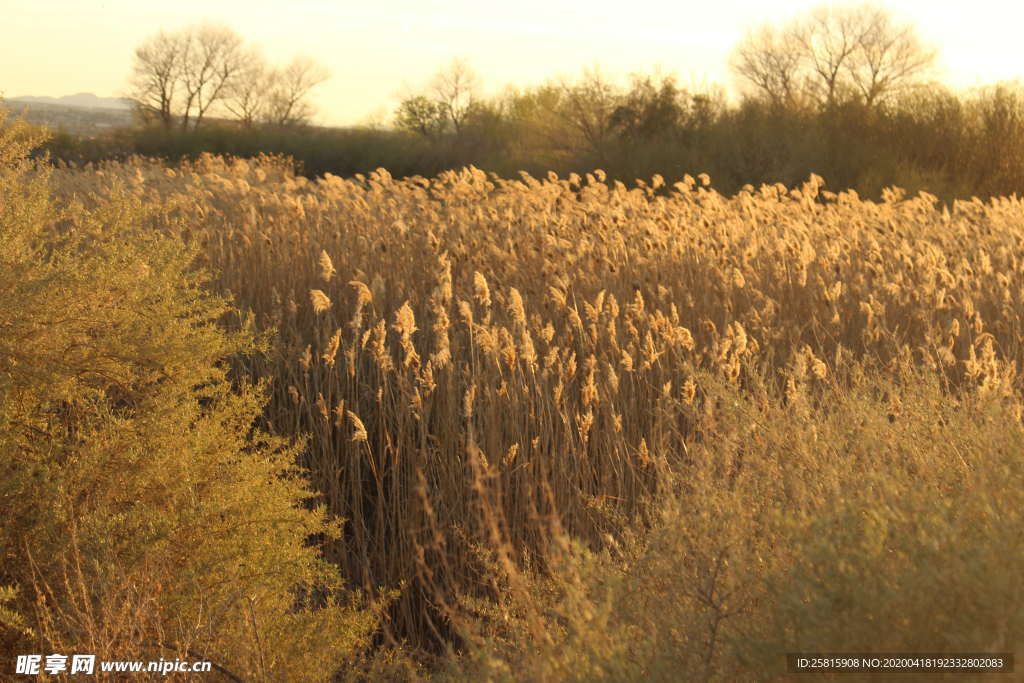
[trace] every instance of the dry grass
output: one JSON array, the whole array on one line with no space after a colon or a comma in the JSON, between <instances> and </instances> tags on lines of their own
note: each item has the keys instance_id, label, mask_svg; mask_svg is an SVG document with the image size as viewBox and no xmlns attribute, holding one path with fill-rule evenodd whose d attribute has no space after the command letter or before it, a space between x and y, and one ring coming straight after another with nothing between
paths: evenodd
<instances>
[{"instance_id":1,"label":"dry grass","mask_svg":"<svg viewBox=\"0 0 1024 683\"><path fill-rule=\"evenodd\" d=\"M175 203L183 234L200 242L216 282L263 329L277 329L276 353L239 365L244 374L273 380L273 399L265 418L276 433L313 435L302 459L331 511L346 520L344 540L324 549L348 579L369 588L403 586L385 631L419 646L448 641L471 602L499 603L517 577L555 566L562 532L592 551L609 552L639 529L662 529L665 500L697 530L672 551L691 553L693 577L721 560L707 540L732 538L776 567L798 562L783 549L750 546L769 512L794 511L789 525L812 524L854 485L850 477L874 473L906 483L936 460L913 461L935 434L897 432L917 406L899 401L910 368L933 376L930 401L994 402L1019 431L1024 295L1024 205L1016 198L957 203L947 210L926 194L909 199L892 189L881 204L823 191L816 176L796 190L764 185L727 198L689 177L669 188L660 177L629 189L597 172L584 178L500 180L472 168L431 179L393 180L384 170L351 181L329 176L314 183L291 175L283 163L208 159L174 170L145 161L58 173L57 186L71 203L100 201L120 183L147 199ZM723 646L691 633L694 672L710 677L732 675L717 662ZM891 380L854 402L840 420L829 407L876 381L880 373ZM855 419L883 420L863 436L849 436ZM936 496L970 477L945 479L935 474ZM862 459L852 470L841 439L848 438ZM725 617L712 586L701 599ZM983 471L984 443L968 471ZM905 452L886 450L889 439L906 444ZM777 455L807 446L790 462ZM1020 458L1020 444L1006 443L1007 453ZM554 668L535 675L563 678Z\"/></svg>"}]
</instances>

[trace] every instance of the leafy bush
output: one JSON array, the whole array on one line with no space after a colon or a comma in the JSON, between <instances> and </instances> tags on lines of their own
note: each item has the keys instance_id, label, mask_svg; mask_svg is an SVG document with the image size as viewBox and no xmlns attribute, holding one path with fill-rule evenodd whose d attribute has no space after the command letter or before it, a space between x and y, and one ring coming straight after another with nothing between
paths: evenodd
<instances>
[{"instance_id":1,"label":"leafy bush","mask_svg":"<svg viewBox=\"0 0 1024 683\"><path fill-rule=\"evenodd\" d=\"M310 510L307 483L293 464L296 446L253 428L264 402L262 386L232 387L224 362L231 356L259 350L251 332L226 333L218 321L235 314L224 299L206 293L203 274L191 268L198 248L148 226L163 221L160 211L123 192L95 208L60 209L50 198L49 172L26 158L41 138L19 122L0 127L0 335L0 542L2 599L0 649L5 654L32 652L94 653L102 659L208 659L239 677L280 680L326 680L366 639L376 620L370 612L353 609L335 568L320 559L309 538L338 533L319 508Z\"/></svg>"}]
</instances>

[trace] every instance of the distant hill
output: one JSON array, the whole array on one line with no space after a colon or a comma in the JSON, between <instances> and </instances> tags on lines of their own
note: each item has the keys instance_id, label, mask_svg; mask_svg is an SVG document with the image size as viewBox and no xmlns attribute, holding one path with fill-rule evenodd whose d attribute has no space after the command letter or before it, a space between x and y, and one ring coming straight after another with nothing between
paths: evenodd
<instances>
[{"instance_id":1,"label":"distant hill","mask_svg":"<svg viewBox=\"0 0 1024 683\"><path fill-rule=\"evenodd\" d=\"M12 103L32 103L84 108L95 109L107 109L129 111L131 107L131 101L124 98L110 98L100 97L92 93L85 92L61 97L33 96L26 96L10 98L7 100Z\"/></svg>"},{"instance_id":2,"label":"distant hill","mask_svg":"<svg viewBox=\"0 0 1024 683\"><path fill-rule=\"evenodd\" d=\"M44 125L54 130L92 138L107 131L134 125L131 107L122 100L114 98L102 98L86 93L76 95L58 98L44 97L23 97L0 100L0 102L16 116L22 116L29 122Z\"/></svg>"}]
</instances>

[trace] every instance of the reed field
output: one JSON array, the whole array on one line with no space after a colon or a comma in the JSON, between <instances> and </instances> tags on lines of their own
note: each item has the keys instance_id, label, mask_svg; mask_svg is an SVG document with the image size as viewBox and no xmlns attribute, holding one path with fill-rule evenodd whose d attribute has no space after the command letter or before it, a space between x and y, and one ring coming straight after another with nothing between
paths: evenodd
<instances>
[{"instance_id":1,"label":"reed field","mask_svg":"<svg viewBox=\"0 0 1024 683\"><path fill-rule=\"evenodd\" d=\"M298 177L283 158L237 160L211 156L172 167L147 159L46 170L7 154L5 194L50 207L28 222L10 200L0 214L7 225L47 225L26 236L21 270L0 271L1 322L20 330L13 275L40 264L39 301L70 289L52 273L80 251L140 244L129 258L72 270L82 287L130 286L179 252L190 256L174 272L197 273L181 301L225 301L196 319L167 307L167 326L140 322L138 348L155 353L201 332L249 342L206 344L200 362L220 370L183 380L175 405L192 411L172 431L158 430L127 466L150 512L130 530L116 525L142 503L102 490L126 485L98 460L88 491L73 498L129 540L176 514L197 549L274 531L277 541L189 566L199 583L175 584L176 566L157 563L162 583L128 581L119 593L86 580L114 561L98 540L71 559L53 540L72 536L73 508L36 535L28 472L7 464L0 502L18 512L4 540L0 622L18 632L3 642L122 649L148 641L207 654L244 680L410 679L497 680L766 680L786 678L786 652L1024 652L1024 380L1024 203L1015 197L942 204L933 196L888 189L881 203L830 190L817 175L798 187L765 185L722 197L707 176L608 183L602 171L580 176L502 179L475 169L397 180L383 170L349 179ZM249 552L261 558L223 581L250 581L276 596L266 619L278 635L261 639L252 599L223 593L221 630L183 627L180 614L206 624L204 574ZM49 399L26 409L30 386L10 379L35 363L46 372L60 355L28 353L21 341L0 346L0 393L5 419L72 420ZM209 404L244 402L230 420L242 440L217 466L186 466L185 446ZM74 466L90 437L61 432L66 454L42 471L55 478ZM41 338L69 334L87 347L98 332L76 331L70 314L46 327L24 327ZM151 298L126 290L82 311L152 307ZM128 356L124 324L84 364ZM47 451L27 435L0 441L7 460ZM173 502L154 483L184 467ZM76 604L76 615L46 620L43 605ZM126 421L155 408L141 402L108 418ZM225 496L232 500L195 519L187 510ZM97 617L124 608L129 593L139 617ZM254 516L252 525L222 526L225 515ZM116 638L95 624L133 624ZM121 405L127 399L106 389L95 400ZM218 397L188 391L220 382ZM187 347L180 348L172 367L188 367ZM78 245L56 260L52 243ZM277 547L290 568L277 571ZM259 522L289 516L290 526Z\"/></svg>"}]
</instances>

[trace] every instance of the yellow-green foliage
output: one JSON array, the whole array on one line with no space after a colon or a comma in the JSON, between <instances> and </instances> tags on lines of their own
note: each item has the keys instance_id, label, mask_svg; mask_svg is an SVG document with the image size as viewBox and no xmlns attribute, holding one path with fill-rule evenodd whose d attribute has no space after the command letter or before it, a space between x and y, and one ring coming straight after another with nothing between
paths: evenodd
<instances>
[{"instance_id":1,"label":"yellow-green foliage","mask_svg":"<svg viewBox=\"0 0 1024 683\"><path fill-rule=\"evenodd\" d=\"M165 205L178 222L150 223L198 241L216 291L231 292L259 329L278 329L273 353L234 358L236 371L273 384L265 417L272 434L311 436L299 457L331 512L346 520L341 539L324 538L323 550L347 578L367 588L406 586L384 625L416 646L460 641L472 655L452 668L458 675L557 680L664 678L754 679L779 671L783 652L800 647L1013 648L1020 645L1022 600L1011 579L1020 563L1021 365L1024 361L1024 205L1015 197L940 207L932 196L887 191L881 204L824 192L816 176L799 188L765 186L723 198L701 177L667 187L660 176L631 189L602 177L501 180L474 170L395 182L385 170L351 180L295 178L279 160L245 162L210 157L173 169L146 160L54 172L68 230L87 230L86 216L125 194Z\"/></svg>"},{"instance_id":2,"label":"yellow-green foliage","mask_svg":"<svg viewBox=\"0 0 1024 683\"><path fill-rule=\"evenodd\" d=\"M295 447L253 428L264 402L261 387L244 386L233 392L224 361L230 356L254 351L251 332L226 333L217 321L231 312L224 300L204 292L202 275L191 267L197 249L169 234L144 227L167 219L120 188L102 205L69 213L50 202L50 174L24 157L37 140L17 123L0 126L0 490L1 624L0 651L9 663L15 652L95 653L102 659L207 659L248 680L326 680L364 640L376 619L347 605L337 571L307 545L311 535L334 533L320 511L305 505L311 495L294 464Z\"/></svg>"}]
</instances>

